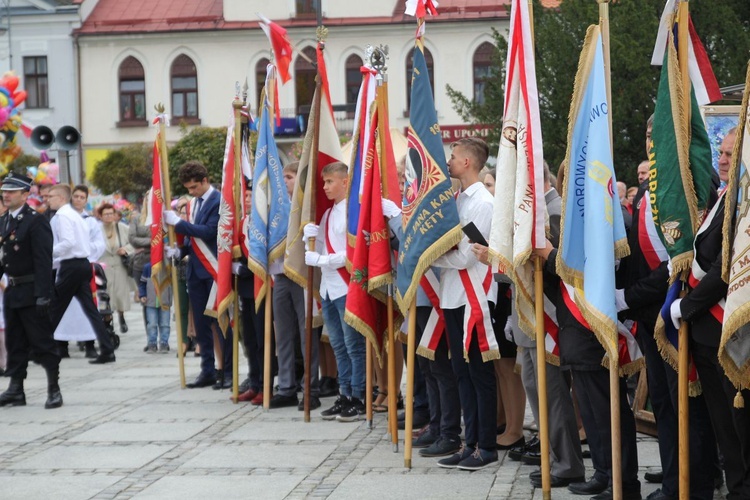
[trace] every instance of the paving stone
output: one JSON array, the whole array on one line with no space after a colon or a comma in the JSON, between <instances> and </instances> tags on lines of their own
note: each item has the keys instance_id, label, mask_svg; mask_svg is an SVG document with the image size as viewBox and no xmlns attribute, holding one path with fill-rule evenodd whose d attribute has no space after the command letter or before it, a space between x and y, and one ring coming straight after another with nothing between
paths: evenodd
<instances>
[{"instance_id":1,"label":"paving stone","mask_svg":"<svg viewBox=\"0 0 750 500\"><path fill-rule=\"evenodd\" d=\"M101 441L124 442L139 441L143 442L160 441L183 441L192 437L210 425L205 423L176 423L172 424L150 423L126 423L114 422L100 425L74 438L73 441Z\"/></svg>"},{"instance_id":2,"label":"paving stone","mask_svg":"<svg viewBox=\"0 0 750 500\"><path fill-rule=\"evenodd\" d=\"M246 477L228 476L196 477L184 476L179 478L173 477L162 478L133 497L138 500L153 499L159 500L168 499L203 498L248 498L283 499L302 480L304 476L268 477L262 477L250 476Z\"/></svg>"},{"instance_id":3,"label":"paving stone","mask_svg":"<svg viewBox=\"0 0 750 500\"><path fill-rule=\"evenodd\" d=\"M2 486L2 494L3 498L65 500L85 500L93 497L103 490L119 481L122 477L103 475L96 475L92 476L72 476L64 477L56 476L52 477L46 476L10 476L6 477L0 476L0 482Z\"/></svg>"},{"instance_id":4,"label":"paving stone","mask_svg":"<svg viewBox=\"0 0 750 500\"><path fill-rule=\"evenodd\" d=\"M265 443L249 443L239 447L229 447L217 444L185 463L182 467L249 468L270 468L294 466L299 467L315 467L325 460L334 448L335 444L328 444L272 445Z\"/></svg>"},{"instance_id":5,"label":"paving stone","mask_svg":"<svg viewBox=\"0 0 750 500\"><path fill-rule=\"evenodd\" d=\"M146 444L142 446L121 446L115 445L103 447L96 447L80 445L64 446L56 446L43 451L28 458L20 460L7 468L11 469L56 469L63 463L66 469L96 469L119 468L137 468L146 466L160 455L172 449L173 445L160 445Z\"/></svg>"}]
</instances>

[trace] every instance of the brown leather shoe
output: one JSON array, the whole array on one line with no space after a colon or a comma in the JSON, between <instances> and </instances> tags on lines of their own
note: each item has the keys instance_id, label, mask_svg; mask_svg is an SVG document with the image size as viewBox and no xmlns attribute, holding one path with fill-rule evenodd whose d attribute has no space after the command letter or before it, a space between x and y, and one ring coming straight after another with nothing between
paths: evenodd
<instances>
[{"instance_id":1,"label":"brown leather shoe","mask_svg":"<svg viewBox=\"0 0 750 500\"><path fill-rule=\"evenodd\" d=\"M251 388L244 392L239 394L238 397L238 401L243 402L247 402L251 401L256 397L257 393L256 391Z\"/></svg>"}]
</instances>

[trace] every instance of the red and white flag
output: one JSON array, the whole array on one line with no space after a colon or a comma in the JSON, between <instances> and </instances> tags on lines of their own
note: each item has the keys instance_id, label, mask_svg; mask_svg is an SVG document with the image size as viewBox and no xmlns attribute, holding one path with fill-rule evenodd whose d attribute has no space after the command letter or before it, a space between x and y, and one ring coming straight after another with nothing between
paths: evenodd
<instances>
[{"instance_id":1,"label":"red and white flag","mask_svg":"<svg viewBox=\"0 0 750 500\"><path fill-rule=\"evenodd\" d=\"M543 180L543 157L538 94L536 82L533 40L530 29L529 7L526 0L513 0L511 9L509 43L506 72L504 116L497 165L497 180L495 193L494 214L490 237L490 251L493 262L498 263L500 270L509 276L515 284L515 305L519 318L519 325L524 332L533 338L535 321L534 305L533 266L529 259L534 248L543 248L546 244L545 226L546 208Z\"/></svg>"},{"instance_id":2,"label":"red and white flag","mask_svg":"<svg viewBox=\"0 0 750 500\"><path fill-rule=\"evenodd\" d=\"M275 59L275 63L278 69L281 79L284 84L290 80L289 68L291 61L293 49L290 41L287 35L287 30L280 26L261 14L257 14L261 20L259 24L265 33L271 43Z\"/></svg>"},{"instance_id":3,"label":"red and white flag","mask_svg":"<svg viewBox=\"0 0 750 500\"><path fill-rule=\"evenodd\" d=\"M163 222L164 198L161 163L159 140L158 132L153 149L152 188L148 196L148 207L150 223L151 246L150 260L152 268L151 276L157 296L161 296L163 289L170 284L170 276L168 270L168 263L164 258L164 238L165 234Z\"/></svg>"},{"instance_id":4,"label":"red and white flag","mask_svg":"<svg viewBox=\"0 0 750 500\"><path fill-rule=\"evenodd\" d=\"M688 60L689 74L695 93L698 104L705 105L722 99L722 95L705 49L694 27L692 20L688 15L689 28L688 47ZM660 22L653 54L651 64L655 66L661 66L664 60L664 56L668 40L668 32L673 28L674 14L677 10L678 4L675 0L667 0Z\"/></svg>"},{"instance_id":5,"label":"red and white flag","mask_svg":"<svg viewBox=\"0 0 750 500\"><path fill-rule=\"evenodd\" d=\"M228 126L222 174L221 197L219 213L220 217L217 232L217 253L218 269L216 283L216 312L219 325L224 333L229 323L229 309L234 300L232 265L233 260L240 257L239 236L236 221L234 182L235 178L234 131L234 126Z\"/></svg>"}]
</instances>

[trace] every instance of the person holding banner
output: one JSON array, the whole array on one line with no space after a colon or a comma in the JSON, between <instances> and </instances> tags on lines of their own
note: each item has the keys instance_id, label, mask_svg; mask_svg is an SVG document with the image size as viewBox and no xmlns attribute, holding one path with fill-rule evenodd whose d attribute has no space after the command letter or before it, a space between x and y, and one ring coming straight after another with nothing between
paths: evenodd
<instances>
[{"instance_id":1,"label":"person holding banner","mask_svg":"<svg viewBox=\"0 0 750 500\"><path fill-rule=\"evenodd\" d=\"M440 467L467 470L479 470L498 460L496 437L497 423L497 396L494 366L491 360L500 357L492 325L489 301L497 297L497 286L493 279L490 267L478 261L472 251L468 237L464 237L455 249L449 251L434 261L433 265L441 269L439 296L444 315L452 366L457 378L460 400L465 422L465 446L457 453L438 462ZM479 174L489 155L488 145L480 138L465 138L454 143L448 165L451 177L460 181L461 189L456 201L460 219L464 225L471 221L485 238L489 238L493 209L493 198L479 179Z\"/></svg>"},{"instance_id":2,"label":"person holding banner","mask_svg":"<svg viewBox=\"0 0 750 500\"><path fill-rule=\"evenodd\" d=\"M169 247L165 251L168 258L181 257L184 251L189 256L187 271L187 285L190 301L193 307L197 341L200 347L201 361L201 372L193 382L187 384L187 388L198 388L212 386L219 381L224 389L232 386L232 363L231 342L222 342L225 347L223 351L223 373L217 375L215 367L212 323L217 321L203 312L212 309L216 305L210 303L211 293L215 286L217 269L217 235L219 216L220 193L209 184L207 168L198 161L189 161L179 168L179 180L193 198L188 204L188 220L184 221L173 211L164 211L164 219L167 224L174 226L176 233L187 236L184 247ZM227 330L227 338L231 338L231 329Z\"/></svg>"},{"instance_id":3,"label":"person holding banner","mask_svg":"<svg viewBox=\"0 0 750 500\"><path fill-rule=\"evenodd\" d=\"M334 405L320 414L325 419L347 422L365 419L365 372L366 352L365 337L344 321L344 313L349 277L345 267L346 259L346 199L348 180L348 168L344 163L335 162L325 166L322 171L323 189L327 197L334 202L334 206L325 212L320 225L322 232L315 224L307 224L304 229L304 238L306 243L311 238L316 238L315 250L307 250L304 255L307 266L321 267L320 295L322 299L322 309L329 336L330 342L335 354L338 371L340 394Z\"/></svg>"},{"instance_id":4,"label":"person holding banner","mask_svg":"<svg viewBox=\"0 0 750 500\"><path fill-rule=\"evenodd\" d=\"M722 278L722 248L725 205L725 190L721 190L719 198L701 225L694 242L695 254L690 271L689 281L691 288L684 298L675 300L669 309L675 327L679 329L680 320L690 322L690 349L700 380L719 447L723 457L729 499L750 498L750 416L750 405L739 409L733 403L737 389L727 377L718 359L718 351L721 335L724 306L728 285ZM736 128L727 133L720 146L719 175L721 181L726 184L736 136Z\"/></svg>"}]
</instances>

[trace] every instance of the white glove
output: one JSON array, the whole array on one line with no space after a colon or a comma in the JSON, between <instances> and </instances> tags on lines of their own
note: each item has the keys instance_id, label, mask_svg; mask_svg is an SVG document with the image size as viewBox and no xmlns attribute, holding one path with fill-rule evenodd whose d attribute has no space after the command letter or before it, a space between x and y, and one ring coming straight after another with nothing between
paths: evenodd
<instances>
[{"instance_id":1,"label":"white glove","mask_svg":"<svg viewBox=\"0 0 750 500\"><path fill-rule=\"evenodd\" d=\"M175 225L182 220L180 218L177 214L177 213L171 210L166 210L163 214L165 222L170 225Z\"/></svg>"},{"instance_id":2,"label":"white glove","mask_svg":"<svg viewBox=\"0 0 750 500\"><path fill-rule=\"evenodd\" d=\"M401 210L394 202L387 198L383 198L381 202L382 206L383 215L390 219L396 217L401 214Z\"/></svg>"},{"instance_id":3,"label":"white glove","mask_svg":"<svg viewBox=\"0 0 750 500\"><path fill-rule=\"evenodd\" d=\"M513 331L512 326L510 321L510 317L509 317L504 328L504 333L506 340L511 341L509 342L514 342L513 335Z\"/></svg>"},{"instance_id":4,"label":"white glove","mask_svg":"<svg viewBox=\"0 0 750 500\"><path fill-rule=\"evenodd\" d=\"M671 278L671 276L673 272L673 268L671 259L669 259L668 262L668 267L667 265L668 270L668 274Z\"/></svg>"},{"instance_id":5,"label":"white glove","mask_svg":"<svg viewBox=\"0 0 750 500\"><path fill-rule=\"evenodd\" d=\"M232 262L231 268L232 272L232 274L237 275L239 275L242 267L242 264L239 262Z\"/></svg>"},{"instance_id":6,"label":"white glove","mask_svg":"<svg viewBox=\"0 0 750 500\"><path fill-rule=\"evenodd\" d=\"M682 314L680 306L682 300L681 298L675 300L672 304L670 308L670 315L675 328L679 330Z\"/></svg>"},{"instance_id":7,"label":"white glove","mask_svg":"<svg viewBox=\"0 0 750 500\"><path fill-rule=\"evenodd\" d=\"M329 256L323 256L317 252L309 251L305 251L305 263L309 266L320 267L328 265L329 260Z\"/></svg>"},{"instance_id":8,"label":"white glove","mask_svg":"<svg viewBox=\"0 0 750 500\"><path fill-rule=\"evenodd\" d=\"M615 297L617 312L621 312L621 311L629 309L629 307L625 300L624 293L624 289L616 289Z\"/></svg>"},{"instance_id":9,"label":"white glove","mask_svg":"<svg viewBox=\"0 0 750 500\"><path fill-rule=\"evenodd\" d=\"M303 231L303 240L305 247L305 251L311 250L309 246L309 238L317 238L319 226L309 223L304 226Z\"/></svg>"},{"instance_id":10,"label":"white glove","mask_svg":"<svg viewBox=\"0 0 750 500\"><path fill-rule=\"evenodd\" d=\"M170 260L175 259L175 258L179 259L181 252L179 248L177 247L173 247L169 246L165 248L165 257Z\"/></svg>"}]
</instances>

